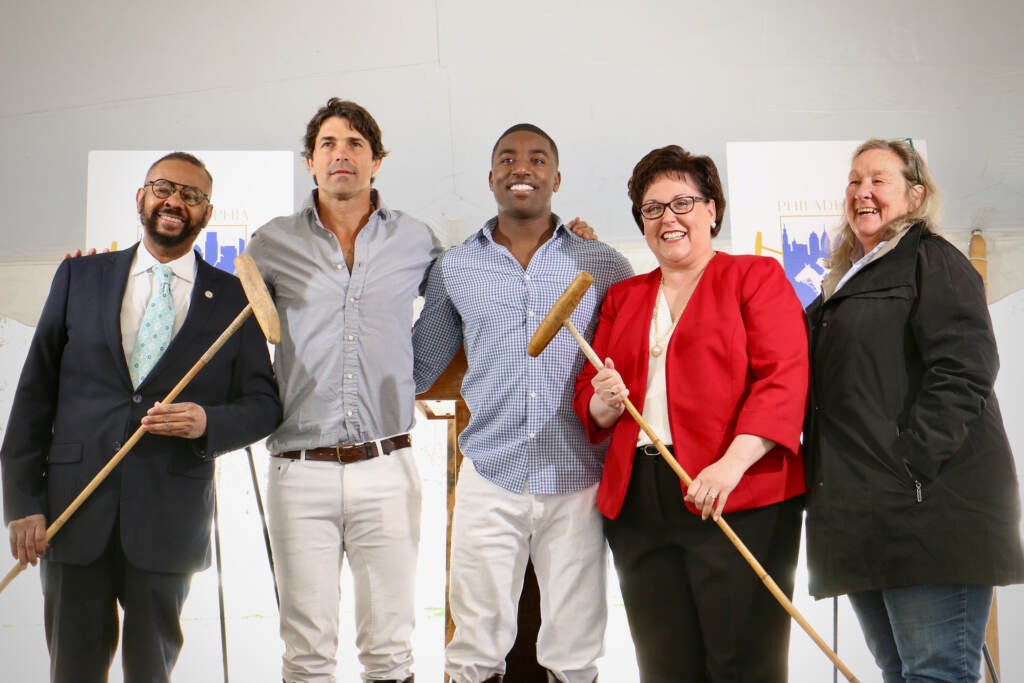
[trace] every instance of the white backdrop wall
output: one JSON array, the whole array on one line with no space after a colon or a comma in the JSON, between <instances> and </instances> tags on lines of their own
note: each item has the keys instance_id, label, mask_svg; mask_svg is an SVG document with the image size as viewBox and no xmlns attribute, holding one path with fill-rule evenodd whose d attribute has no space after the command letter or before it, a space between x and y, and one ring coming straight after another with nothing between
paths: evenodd
<instances>
[{"instance_id":1,"label":"white backdrop wall","mask_svg":"<svg viewBox=\"0 0 1024 683\"><path fill-rule=\"evenodd\" d=\"M299 150L306 120L332 94L357 100L377 116L390 151L377 181L387 203L431 222L445 241L458 242L495 211L486 182L491 145L503 128L523 120L546 128L560 144L563 183L554 205L563 216L584 215L610 243L642 261L643 248L628 211L624 185L634 163L651 148L674 142L716 159L725 178L725 145L729 141L854 139L913 135L928 140L928 157L945 198L945 229L963 249L971 226L986 227L993 300L1024 287L1024 180L1024 5L1019 0L866 2L636 0L632 2L532 0L501 4L479 0L306 0L300 3L183 0L174 4L101 0L89 3L0 1L0 316L33 326L60 253L84 244L87 152L99 149ZM1023 590L1016 588L1000 595L1010 630L1003 643L1004 668L1019 659ZM296 154L294 196L298 204L313 184ZM0 658L9 662L20 655L9 632L0 628ZM829 631L827 604L806 604L819 630ZM3 353L4 377L16 376L23 353ZM1005 364L1001 386L1021 387L1021 371ZM27 617L14 614L0 595L0 627ZM728 249L731 227L728 211L719 246ZM1003 412L1022 411L1003 391ZM38 583L31 600L18 606L38 610ZM30 658L40 657L41 628ZM816 668L803 681L824 680ZM820 654L795 659L816 665Z\"/></svg>"},{"instance_id":2,"label":"white backdrop wall","mask_svg":"<svg viewBox=\"0 0 1024 683\"><path fill-rule=\"evenodd\" d=\"M89 3L0 0L0 134L3 262L47 261L83 240L87 151L94 149L298 149L306 120L331 94L363 102L380 121L391 154L378 179L387 201L432 222L455 242L494 212L485 181L491 144L507 125L527 119L547 129L561 145L564 182L555 207L566 214L584 213L610 242L635 239L623 188L633 164L650 148L674 142L711 155L724 167L726 142L749 140L826 140L911 135L929 140L929 156L946 197L947 227L961 230L981 218L993 229L1024 226L1024 58L1024 5L1015 0L967 4L947 1L861 2L638 0L634 2L529 0L502 4L477 0L307 0L301 3L184 0L173 5L106 0ZM296 157L296 199L311 185Z\"/></svg>"}]
</instances>

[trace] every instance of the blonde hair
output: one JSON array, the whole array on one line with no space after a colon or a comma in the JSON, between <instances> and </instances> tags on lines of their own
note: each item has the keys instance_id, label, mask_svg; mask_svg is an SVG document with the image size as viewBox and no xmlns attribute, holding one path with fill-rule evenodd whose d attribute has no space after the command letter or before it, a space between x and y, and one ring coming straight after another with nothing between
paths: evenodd
<instances>
[{"instance_id":1,"label":"blonde hair","mask_svg":"<svg viewBox=\"0 0 1024 683\"><path fill-rule=\"evenodd\" d=\"M902 166L901 172L906 184L906 190L909 194L914 186L921 186L924 191L920 203L908 213L894 219L886 226L882 233L882 240L890 239L915 223L923 223L923 231L931 233L937 232L941 201L938 190L924 160L913 146L911 139L886 140L875 138L866 141L859 146L851 157L851 162L865 152L878 149L892 152L900 159ZM830 268L830 275L837 278L846 272L851 264L851 258L859 244L845 214L840 229L837 246L828 258L826 265Z\"/></svg>"}]
</instances>

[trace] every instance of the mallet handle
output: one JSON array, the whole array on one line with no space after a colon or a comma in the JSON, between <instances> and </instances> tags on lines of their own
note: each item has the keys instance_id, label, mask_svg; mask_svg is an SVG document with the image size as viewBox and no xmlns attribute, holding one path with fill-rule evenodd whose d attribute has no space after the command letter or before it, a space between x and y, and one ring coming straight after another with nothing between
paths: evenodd
<instances>
[{"instance_id":1,"label":"mallet handle","mask_svg":"<svg viewBox=\"0 0 1024 683\"><path fill-rule=\"evenodd\" d=\"M804 630L847 679L852 683L860 683L857 679L836 654L805 619L728 524L722 516L714 520L752 568L757 576L787 612ZM692 480L628 398L623 399L625 408L651 440L661 456L688 488ZM566 319L563 324L574 338L589 361L599 371L606 367L586 340L578 331L570 320Z\"/></svg>"},{"instance_id":2,"label":"mallet handle","mask_svg":"<svg viewBox=\"0 0 1024 683\"><path fill-rule=\"evenodd\" d=\"M45 539L48 543L88 498L93 493L145 434L145 430L140 426L58 517L47 528ZM171 390L160 403L164 404L172 403L182 391L226 342L244 323L252 313L252 303L243 308L228 327L220 335L192 367ZM0 582L1 593L23 569L20 563L16 563Z\"/></svg>"}]
</instances>

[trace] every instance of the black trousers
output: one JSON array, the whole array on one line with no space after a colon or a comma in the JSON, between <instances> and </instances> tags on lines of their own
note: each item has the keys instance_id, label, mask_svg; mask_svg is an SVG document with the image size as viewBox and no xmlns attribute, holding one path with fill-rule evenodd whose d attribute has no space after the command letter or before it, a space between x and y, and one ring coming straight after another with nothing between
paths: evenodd
<instances>
[{"instance_id":1,"label":"black trousers","mask_svg":"<svg viewBox=\"0 0 1024 683\"><path fill-rule=\"evenodd\" d=\"M75 565L43 560L40 565L44 596L44 625L50 657L50 679L52 683L106 683L118 641L118 602L124 613L122 659L125 683L167 683L183 642L180 626L180 614L190 587L191 573L164 573L141 570L128 562L121 547L119 527L117 523L100 559L89 565Z\"/></svg>"},{"instance_id":2,"label":"black trousers","mask_svg":"<svg viewBox=\"0 0 1024 683\"><path fill-rule=\"evenodd\" d=\"M769 592L730 541L710 518L706 522L685 508L678 477L660 457L637 453L622 513L616 520L605 520L605 530L613 555L643 683L787 683L790 617ZM802 520L803 495L783 502L725 516L731 527L787 595L792 596Z\"/></svg>"}]
</instances>

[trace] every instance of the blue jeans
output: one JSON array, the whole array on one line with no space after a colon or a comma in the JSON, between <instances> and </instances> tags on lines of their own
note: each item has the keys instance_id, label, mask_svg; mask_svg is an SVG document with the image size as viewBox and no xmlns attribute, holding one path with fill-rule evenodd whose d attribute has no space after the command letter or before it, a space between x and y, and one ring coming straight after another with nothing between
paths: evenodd
<instances>
[{"instance_id":1,"label":"blue jeans","mask_svg":"<svg viewBox=\"0 0 1024 683\"><path fill-rule=\"evenodd\" d=\"M868 646L882 672L884 683L976 683L980 676L982 647L993 594L993 587L968 585L928 585L863 592L848 595L858 618Z\"/></svg>"}]
</instances>

